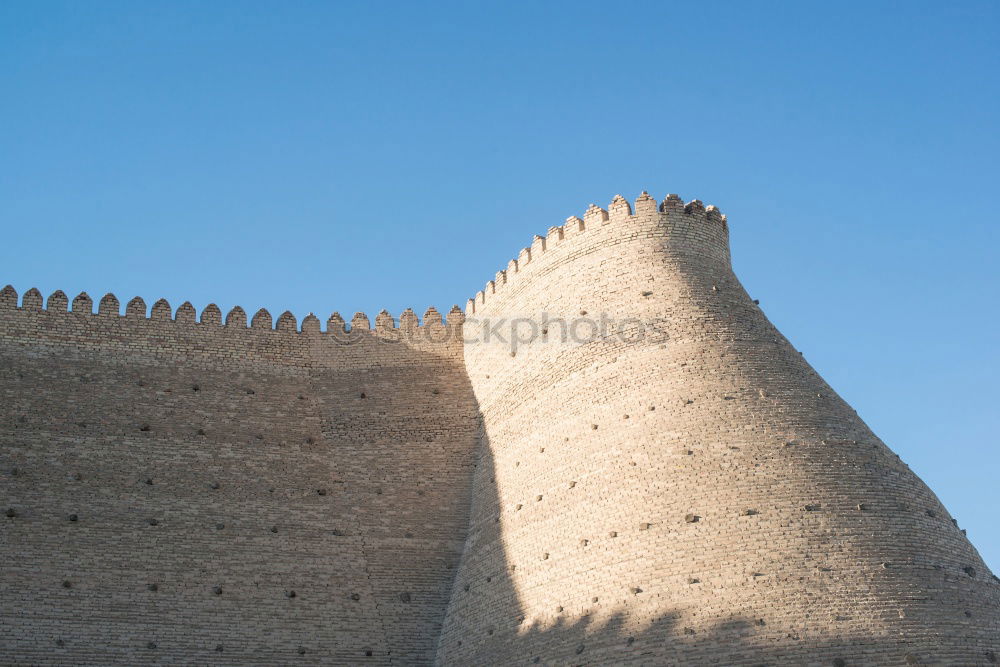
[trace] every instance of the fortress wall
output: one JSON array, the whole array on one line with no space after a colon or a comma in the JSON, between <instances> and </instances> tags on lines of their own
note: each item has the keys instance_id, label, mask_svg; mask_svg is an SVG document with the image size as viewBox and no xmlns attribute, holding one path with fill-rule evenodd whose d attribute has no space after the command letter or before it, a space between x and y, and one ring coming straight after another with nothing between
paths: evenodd
<instances>
[{"instance_id":1,"label":"fortress wall","mask_svg":"<svg viewBox=\"0 0 1000 667\"><path fill-rule=\"evenodd\" d=\"M324 334L315 318L306 318L300 332L289 314L275 322L262 311L249 329L241 310L230 314L226 327L217 309L209 306L198 324L189 304L174 313L160 301L147 319L143 303L132 303L120 317L117 302L107 298L93 315L87 298L77 298L70 313L60 292L42 309L38 292L27 292L22 303L7 289L0 296L0 494L9 516L0 517L0 552L6 564L0 583L0 650L5 664L388 664L391 659L427 663L432 656L468 516L469 489L477 411L463 370L459 313L445 325L433 310L418 327L412 313L404 313L398 330L387 315L380 315L373 330L357 315L349 334L335 316Z\"/></svg>"},{"instance_id":2,"label":"fortress wall","mask_svg":"<svg viewBox=\"0 0 1000 667\"><path fill-rule=\"evenodd\" d=\"M659 205L644 193L633 214L627 201L617 197L607 212L595 208L538 238L467 306L465 359L484 423L482 457L476 473L470 530L437 653L441 664L760 664L986 664L1000 652L1000 585L932 492L881 442L775 329L730 271L726 220L716 211L672 196ZM599 321L604 313L611 322L605 335L562 343L559 319ZM499 319L531 318L539 338L516 347L495 336Z\"/></svg>"}]
</instances>

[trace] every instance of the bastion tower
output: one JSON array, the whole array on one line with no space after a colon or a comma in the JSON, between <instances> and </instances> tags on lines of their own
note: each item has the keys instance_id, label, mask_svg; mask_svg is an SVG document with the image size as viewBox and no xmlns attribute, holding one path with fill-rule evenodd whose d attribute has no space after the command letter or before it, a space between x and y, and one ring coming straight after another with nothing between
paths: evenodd
<instances>
[{"instance_id":1,"label":"bastion tower","mask_svg":"<svg viewBox=\"0 0 1000 667\"><path fill-rule=\"evenodd\" d=\"M767 319L731 271L727 221L716 208L670 195L660 203L644 192L634 205L617 196L606 211L595 206L536 239L467 305L465 363L483 421L469 533L439 645L441 664L887 665L906 664L994 664L1000 651L1000 585L933 493L872 432ZM490 335L507 319L526 323L506 341ZM604 329L582 322L608 321Z\"/></svg>"},{"instance_id":2,"label":"bastion tower","mask_svg":"<svg viewBox=\"0 0 1000 667\"><path fill-rule=\"evenodd\" d=\"M731 272L727 221L715 207L643 194L632 205L621 196L537 237L461 311L413 313L326 318L230 311L132 299L125 307L110 293L96 303L86 294L0 291L0 584L0 665L746 665L991 665L1000 660L1000 583L932 492L881 442L768 321Z\"/></svg>"}]
</instances>

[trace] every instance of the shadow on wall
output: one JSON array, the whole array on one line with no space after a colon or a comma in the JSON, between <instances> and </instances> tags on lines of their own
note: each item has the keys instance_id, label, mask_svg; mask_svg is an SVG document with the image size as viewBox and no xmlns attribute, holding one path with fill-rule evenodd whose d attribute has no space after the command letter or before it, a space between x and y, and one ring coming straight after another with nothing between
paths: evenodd
<instances>
[{"instance_id":1,"label":"shadow on wall","mask_svg":"<svg viewBox=\"0 0 1000 667\"><path fill-rule=\"evenodd\" d=\"M901 620L898 633L892 637L830 632L828 639L806 638L785 629L771 626L760 616L735 615L721 622L690 626L679 611L662 612L672 606L669 600L661 600L654 614L645 605L630 606L627 600L607 601L594 597L589 606L569 610L555 604L540 618L527 618L526 611L505 544L502 526L496 519L499 502L496 484L482 483L495 478L494 462L487 436L483 433L474 489L490 489L474 501L469 536L470 543L500 545L488 557L470 565L467 561L455 581L451 610L438 648L437 663L445 665L697 665L712 664L732 666L805 665L840 667L863 665L913 665L970 664L987 666L1000 663L996 649L973 649L993 641L991 637L969 635L967 644L952 634L946 648L931 636L909 637ZM582 571L566 584L565 597L576 597L591 584L588 572ZM634 587L629 593L636 596L652 594Z\"/></svg>"}]
</instances>

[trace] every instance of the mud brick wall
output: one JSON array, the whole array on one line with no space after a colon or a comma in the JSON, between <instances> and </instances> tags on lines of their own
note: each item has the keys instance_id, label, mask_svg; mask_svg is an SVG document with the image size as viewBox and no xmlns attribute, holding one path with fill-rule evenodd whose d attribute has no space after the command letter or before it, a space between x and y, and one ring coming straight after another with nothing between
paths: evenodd
<instances>
[{"instance_id":1,"label":"mud brick wall","mask_svg":"<svg viewBox=\"0 0 1000 667\"><path fill-rule=\"evenodd\" d=\"M990 664L1000 650L1000 585L932 492L880 441L778 332L746 293L730 269L727 223L717 210L671 196L659 204L645 193L634 206L617 197L607 211L596 207L537 238L467 305L465 361L484 421L482 464L476 474L470 532L437 656L443 664L788 664L793 665ZM520 333L501 341L499 321L521 319ZM610 320L604 334L587 336L588 325ZM563 332L575 322L577 337L562 342Z\"/></svg>"},{"instance_id":2,"label":"mud brick wall","mask_svg":"<svg viewBox=\"0 0 1000 667\"><path fill-rule=\"evenodd\" d=\"M0 663L21 665L194 664L269 665L428 663L432 658L467 520L477 414L461 358L460 313L448 327L433 309L419 328L412 313L404 313L399 329L383 314L373 332L359 315L348 335L336 315L322 334L314 317L304 322L302 333L286 315L272 328L268 313L259 313L249 329L241 310L233 311L224 327L217 309L209 306L198 324L187 304L173 318L166 303L157 303L149 320L142 302L131 302L123 318L113 297L107 297L95 315L86 296L76 299L71 313L59 292L42 309L39 295L29 291L18 309L8 299L0 309L0 488L3 500L0 544L4 565L0 585Z\"/></svg>"},{"instance_id":3,"label":"mud brick wall","mask_svg":"<svg viewBox=\"0 0 1000 667\"><path fill-rule=\"evenodd\" d=\"M89 297L0 290L0 664L21 665L665 664L782 665L991 665L1000 656L1000 584L933 493L881 442L768 321L731 272L727 221L717 209L671 195L659 203L645 193L632 204L620 197L537 237L461 311L389 316L297 320L290 314L205 311L134 299L123 308L112 294L94 304Z\"/></svg>"}]
</instances>

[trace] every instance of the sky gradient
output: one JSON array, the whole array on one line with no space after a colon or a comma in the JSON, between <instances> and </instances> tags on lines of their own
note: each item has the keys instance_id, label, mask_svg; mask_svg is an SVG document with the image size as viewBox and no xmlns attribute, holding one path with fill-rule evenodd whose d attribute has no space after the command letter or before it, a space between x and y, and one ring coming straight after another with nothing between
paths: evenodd
<instances>
[{"instance_id":1,"label":"sky gradient","mask_svg":"<svg viewBox=\"0 0 1000 667\"><path fill-rule=\"evenodd\" d=\"M358 2L63 2L10 0L0 10L0 285L79 293L191 303L308 314L417 310L463 304L538 233L620 193L632 200L645 188L658 199L670 192L718 206L729 216L735 272L775 324L870 425L938 494L995 571L1000 571L998 356L997 156L1000 152L1000 4L993 2L450 3Z\"/></svg>"}]
</instances>

